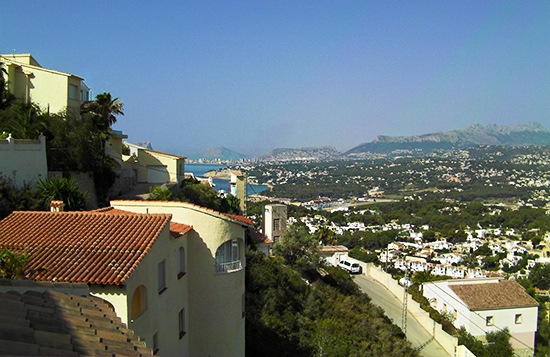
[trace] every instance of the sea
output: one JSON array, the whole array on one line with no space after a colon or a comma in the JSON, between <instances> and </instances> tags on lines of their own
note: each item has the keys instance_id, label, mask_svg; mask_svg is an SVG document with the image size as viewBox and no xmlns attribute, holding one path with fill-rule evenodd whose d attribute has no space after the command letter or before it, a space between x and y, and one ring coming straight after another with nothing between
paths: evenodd
<instances>
[{"instance_id":1,"label":"sea","mask_svg":"<svg viewBox=\"0 0 550 357\"><path fill-rule=\"evenodd\" d=\"M203 177L204 173L208 171L223 169L229 167L226 165L204 164L185 164L185 172L191 172L197 177ZM225 192L229 192L229 186L230 188L229 180L225 180L216 178L213 178L214 188L219 191L223 189ZM268 186L262 185L256 185L248 184L247 187L248 195L257 194L268 189Z\"/></svg>"}]
</instances>

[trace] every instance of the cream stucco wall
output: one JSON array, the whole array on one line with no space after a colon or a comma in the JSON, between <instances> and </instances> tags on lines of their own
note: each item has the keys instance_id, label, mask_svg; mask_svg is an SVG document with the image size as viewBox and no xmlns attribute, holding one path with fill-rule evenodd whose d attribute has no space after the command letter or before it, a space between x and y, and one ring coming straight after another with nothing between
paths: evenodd
<instances>
[{"instance_id":1,"label":"cream stucco wall","mask_svg":"<svg viewBox=\"0 0 550 357\"><path fill-rule=\"evenodd\" d=\"M77 112L82 102L80 99L80 90L87 91L90 89L83 83L83 79L68 73L52 70L39 66L32 56L28 55L0 55L0 60L6 65L8 74L7 78L9 90L20 100L25 101L30 100L37 104L44 110L48 110L53 113L63 111L66 107ZM69 85L75 85L77 95L75 99L69 97Z\"/></svg>"},{"instance_id":2,"label":"cream stucco wall","mask_svg":"<svg viewBox=\"0 0 550 357\"><path fill-rule=\"evenodd\" d=\"M245 175L240 172L231 172L230 179L230 193L237 198L240 202L240 211L245 214L246 206L246 189L247 191L246 183L246 179Z\"/></svg>"},{"instance_id":3,"label":"cream stucco wall","mask_svg":"<svg viewBox=\"0 0 550 357\"><path fill-rule=\"evenodd\" d=\"M133 201L111 201L112 206L119 209L140 213L168 213L173 215L172 221L193 226L193 230L186 235L188 247L188 271L187 278L189 289L189 351L191 356L244 356L245 322L243 315L243 298L245 290L244 277L244 240L245 228L242 223L217 212L189 204L178 202ZM224 243L233 239L239 239L242 268L229 272L215 273L215 251Z\"/></svg>"},{"instance_id":4,"label":"cream stucco wall","mask_svg":"<svg viewBox=\"0 0 550 357\"><path fill-rule=\"evenodd\" d=\"M127 324L128 318L128 306L129 302L126 294L126 290L124 286L112 286L90 285L90 294L94 295L107 301L112 304L118 317L120 317L122 321Z\"/></svg>"},{"instance_id":5,"label":"cream stucco wall","mask_svg":"<svg viewBox=\"0 0 550 357\"><path fill-rule=\"evenodd\" d=\"M41 179L47 179L47 164L45 142L45 138L41 135L38 140L20 140L11 138L0 140L0 175L14 180L17 186L21 187L27 184L32 184Z\"/></svg>"},{"instance_id":6,"label":"cream stucco wall","mask_svg":"<svg viewBox=\"0 0 550 357\"><path fill-rule=\"evenodd\" d=\"M123 145L122 140L128 137L128 136L124 134L120 131L113 130L107 141L105 145L105 152L107 156L113 160L114 164L114 168L117 172L121 170L123 166L122 167L123 162L122 157L122 147Z\"/></svg>"},{"instance_id":7,"label":"cream stucco wall","mask_svg":"<svg viewBox=\"0 0 550 357\"><path fill-rule=\"evenodd\" d=\"M150 178L148 176L148 168L154 166L165 166L168 174L168 183L180 183L184 179L185 165L185 157L178 156L141 148L131 144L126 144L129 146L131 154L134 158L130 162L132 166L137 172L137 181L142 183L151 182Z\"/></svg>"},{"instance_id":8,"label":"cream stucco wall","mask_svg":"<svg viewBox=\"0 0 550 357\"><path fill-rule=\"evenodd\" d=\"M189 330L189 302L188 295L189 289L188 274L178 277L179 248L183 247L187 256L187 235L177 238L170 236L168 224L142 261L126 281L123 287L109 286L104 287L93 285L90 290L92 294L108 301L114 306L118 316L120 316L123 322L146 342L148 348L153 348L153 334L158 333L159 350L155 355L164 356L189 356L189 333L180 337L179 330L179 312L185 308L187 330ZM147 289L147 309L132 320L131 315L132 298L136 289L142 285ZM166 289L160 294L158 290L158 264L165 260L165 269Z\"/></svg>"}]
</instances>

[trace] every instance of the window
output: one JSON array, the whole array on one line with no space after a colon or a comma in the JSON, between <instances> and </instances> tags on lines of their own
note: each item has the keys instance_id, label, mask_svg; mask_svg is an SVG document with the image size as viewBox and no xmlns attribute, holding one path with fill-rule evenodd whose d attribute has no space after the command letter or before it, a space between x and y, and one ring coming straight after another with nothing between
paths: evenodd
<instances>
[{"instance_id":1,"label":"window","mask_svg":"<svg viewBox=\"0 0 550 357\"><path fill-rule=\"evenodd\" d=\"M182 277L186 274L185 263L185 249L182 247L180 247L178 253L178 279L180 279Z\"/></svg>"},{"instance_id":2,"label":"window","mask_svg":"<svg viewBox=\"0 0 550 357\"><path fill-rule=\"evenodd\" d=\"M179 312L178 317L179 332L179 336L180 340L186 333L185 324L185 308L184 308Z\"/></svg>"},{"instance_id":3,"label":"window","mask_svg":"<svg viewBox=\"0 0 550 357\"><path fill-rule=\"evenodd\" d=\"M236 238L231 240L227 241L218 248L216 252L216 272L225 272L235 270L242 269L242 264L240 258L240 243Z\"/></svg>"},{"instance_id":4,"label":"window","mask_svg":"<svg viewBox=\"0 0 550 357\"><path fill-rule=\"evenodd\" d=\"M522 314L516 314L515 317L515 323L517 324L521 324L522 322Z\"/></svg>"},{"instance_id":5,"label":"window","mask_svg":"<svg viewBox=\"0 0 550 357\"><path fill-rule=\"evenodd\" d=\"M273 229L276 231L280 230L280 219L277 218L273 220Z\"/></svg>"},{"instance_id":6,"label":"window","mask_svg":"<svg viewBox=\"0 0 550 357\"><path fill-rule=\"evenodd\" d=\"M158 293L160 294L164 292L167 288L166 286L165 275L165 259L158 264Z\"/></svg>"},{"instance_id":7,"label":"window","mask_svg":"<svg viewBox=\"0 0 550 357\"><path fill-rule=\"evenodd\" d=\"M487 316L486 319L486 326L493 326L494 324L494 316Z\"/></svg>"},{"instance_id":8,"label":"window","mask_svg":"<svg viewBox=\"0 0 550 357\"><path fill-rule=\"evenodd\" d=\"M79 99L79 90L77 86L72 84L70 84L69 87L69 98L72 99Z\"/></svg>"},{"instance_id":9,"label":"window","mask_svg":"<svg viewBox=\"0 0 550 357\"><path fill-rule=\"evenodd\" d=\"M159 350L159 345L158 332L156 332L153 336L153 353L156 355Z\"/></svg>"},{"instance_id":10,"label":"window","mask_svg":"<svg viewBox=\"0 0 550 357\"><path fill-rule=\"evenodd\" d=\"M147 288L143 285L141 285L137 288L136 288L132 296L131 305L131 319L133 320L147 310Z\"/></svg>"}]
</instances>

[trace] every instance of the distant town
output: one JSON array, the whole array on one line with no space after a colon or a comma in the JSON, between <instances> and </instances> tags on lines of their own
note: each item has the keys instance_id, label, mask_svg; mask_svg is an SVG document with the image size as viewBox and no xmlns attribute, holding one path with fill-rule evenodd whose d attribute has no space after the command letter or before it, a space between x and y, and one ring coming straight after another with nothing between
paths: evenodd
<instances>
[{"instance_id":1,"label":"distant town","mask_svg":"<svg viewBox=\"0 0 550 357\"><path fill-rule=\"evenodd\" d=\"M542 356L548 352L550 271L550 146L542 145L550 134L538 122L506 127L475 125L452 132L400 138L381 137L341 154L332 147L277 149L259 158L207 158L193 161L182 155L154 150L150 143L131 143L127 134L111 127L124 112L122 100L105 91L90 99L90 90L79 76L44 68L29 54L0 55L0 296L1 314L15 324L0 326L0 354L30 355L67 354L173 355L412 356ZM199 177L185 169L191 163L225 166ZM228 191L216 191L212 178L228 179ZM266 191L248 195L249 184L266 186Z\"/></svg>"}]
</instances>

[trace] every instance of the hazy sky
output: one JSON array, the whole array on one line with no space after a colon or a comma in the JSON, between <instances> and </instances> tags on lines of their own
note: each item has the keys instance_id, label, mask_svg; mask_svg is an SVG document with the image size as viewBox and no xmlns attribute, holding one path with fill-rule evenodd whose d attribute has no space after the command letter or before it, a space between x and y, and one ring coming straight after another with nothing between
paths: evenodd
<instances>
[{"instance_id":1,"label":"hazy sky","mask_svg":"<svg viewBox=\"0 0 550 357\"><path fill-rule=\"evenodd\" d=\"M464 1L437 0L431 1L165 1L0 1L0 53L31 53L42 66L75 74L84 78L95 94L108 91L122 99L126 115L114 126L129 135L129 142L151 141L154 149L189 156L204 152L204 148L223 146L244 154L262 154L278 147L333 146L342 151L372 140L378 135L398 136L429 133L462 128L474 123L508 125L537 121L550 129L550 1Z\"/></svg>"}]
</instances>

